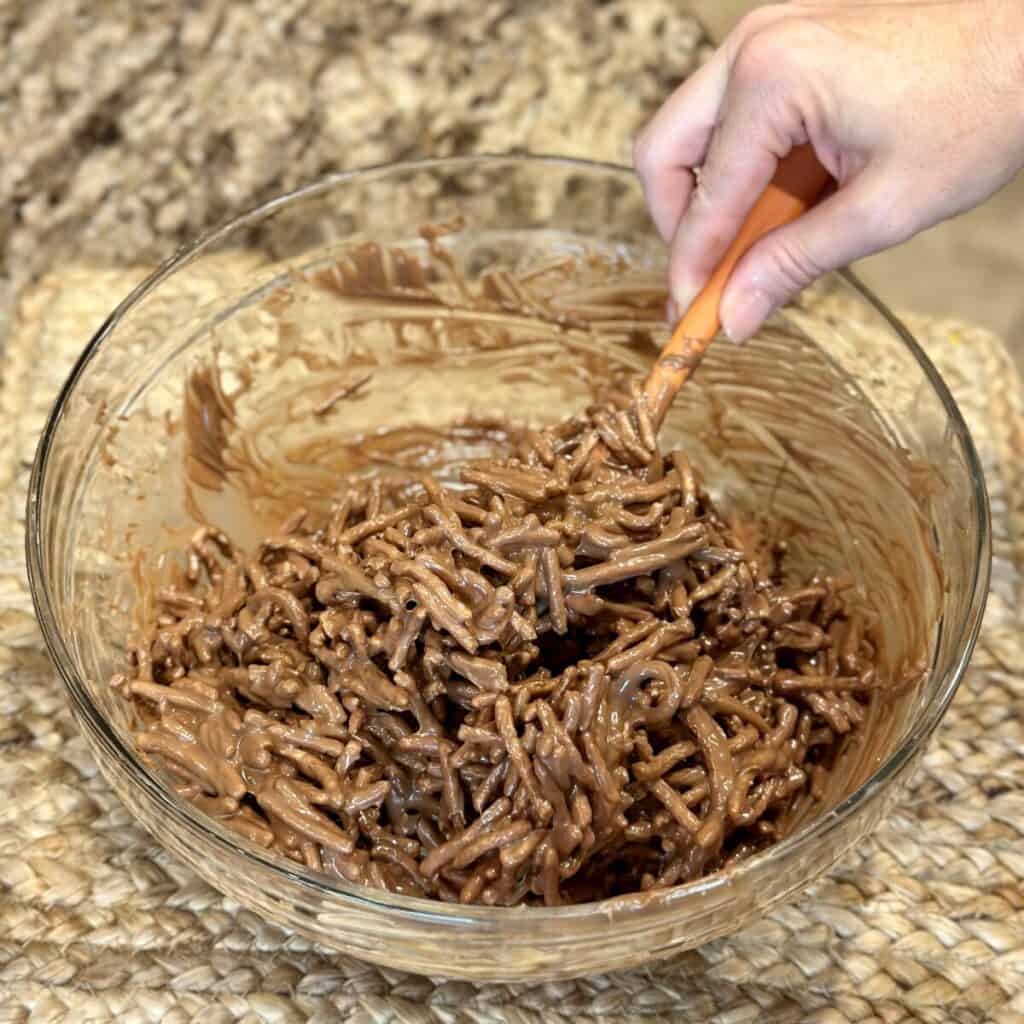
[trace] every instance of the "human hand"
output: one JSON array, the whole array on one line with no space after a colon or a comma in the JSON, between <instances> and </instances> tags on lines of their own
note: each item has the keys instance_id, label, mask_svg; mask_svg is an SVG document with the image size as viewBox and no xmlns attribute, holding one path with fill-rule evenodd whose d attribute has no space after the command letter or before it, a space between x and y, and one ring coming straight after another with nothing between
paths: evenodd
<instances>
[{"instance_id":1,"label":"human hand","mask_svg":"<svg viewBox=\"0 0 1024 1024\"><path fill-rule=\"evenodd\" d=\"M987 199L1024 166L1024 5L1017 0L795 0L758 9L744 19L705 66L670 96L635 143L635 162L655 225L671 247L670 292L680 315L697 296L772 176L779 160L795 146L809 141L837 184L836 191L795 222L771 233L748 252L731 276L719 309L725 333L738 342L752 336L767 316L823 273L894 245Z\"/></svg>"}]
</instances>

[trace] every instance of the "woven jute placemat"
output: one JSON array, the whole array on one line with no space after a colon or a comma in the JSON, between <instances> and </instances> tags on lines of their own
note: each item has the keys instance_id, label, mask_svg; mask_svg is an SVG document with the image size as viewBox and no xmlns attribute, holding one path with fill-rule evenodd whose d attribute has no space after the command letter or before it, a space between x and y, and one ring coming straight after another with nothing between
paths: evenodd
<instances>
[{"instance_id":1,"label":"woven jute placemat","mask_svg":"<svg viewBox=\"0 0 1024 1024\"><path fill-rule=\"evenodd\" d=\"M796 901L733 938L640 971L534 986L483 986L407 975L348 960L281 930L225 899L169 857L130 819L99 774L71 718L34 621L23 561L24 500L30 463L46 411L84 340L142 273L74 268L52 274L23 296L6 355L0 391L0 491L8 507L0 520L0 1022L275 1022L432 1022L649 1021L859 1021L998 1022L1024 1020L1024 705L1024 624L1018 608L1024 579L1024 421L1019 379L998 338L962 325L911 320L911 325L961 402L984 460L993 503L996 565L985 627L971 668L907 798L876 833Z\"/></svg>"}]
</instances>

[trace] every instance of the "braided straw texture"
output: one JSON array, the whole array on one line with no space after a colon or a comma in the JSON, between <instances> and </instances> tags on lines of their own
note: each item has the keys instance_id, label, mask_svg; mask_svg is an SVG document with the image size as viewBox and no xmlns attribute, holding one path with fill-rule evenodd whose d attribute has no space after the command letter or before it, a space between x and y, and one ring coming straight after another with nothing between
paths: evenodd
<instances>
[{"instance_id":1,"label":"braided straw texture","mask_svg":"<svg viewBox=\"0 0 1024 1024\"><path fill-rule=\"evenodd\" d=\"M281 931L227 900L169 858L130 818L99 775L73 723L33 618L23 562L24 501L30 462L46 412L84 339L141 274L137 272L75 269L49 276L23 296L8 348L0 393L0 492L9 506L0 521L0 1023L111 1021L169 1023L336 1021L413 1024L668 1021L861 1021L996 1022L1024 1021L1024 717L1024 676L1016 665L1024 649L1019 603L1024 575L1024 413L1019 380L998 338L957 324L914 321L910 323L957 395L982 453L993 501L996 565L986 622L974 662L908 796L878 833L794 902L741 934L644 971L534 986L478 986L402 974L351 961Z\"/></svg>"}]
</instances>

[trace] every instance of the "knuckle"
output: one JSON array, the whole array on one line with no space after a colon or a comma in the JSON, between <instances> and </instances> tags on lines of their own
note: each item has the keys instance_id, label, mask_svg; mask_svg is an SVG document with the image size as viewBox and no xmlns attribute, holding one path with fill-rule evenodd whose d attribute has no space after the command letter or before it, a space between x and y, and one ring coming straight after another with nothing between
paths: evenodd
<instances>
[{"instance_id":1,"label":"knuckle","mask_svg":"<svg viewBox=\"0 0 1024 1024\"><path fill-rule=\"evenodd\" d=\"M904 243L918 233L919 227L917 220L912 210L901 205L895 205L877 213L875 223L876 235L884 248L889 248Z\"/></svg>"},{"instance_id":2,"label":"knuckle","mask_svg":"<svg viewBox=\"0 0 1024 1024\"><path fill-rule=\"evenodd\" d=\"M776 40L766 33L760 33L750 38L738 51L732 70L732 81L742 89L751 87L760 89L778 73L781 65L782 58L778 49Z\"/></svg>"},{"instance_id":3,"label":"knuckle","mask_svg":"<svg viewBox=\"0 0 1024 1024\"><path fill-rule=\"evenodd\" d=\"M720 178L713 175L704 175L699 180L697 186L692 193L685 223L691 231L696 229L704 233L713 245L720 245L728 242L738 229L739 225L736 218L730 211L730 196Z\"/></svg>"},{"instance_id":4,"label":"knuckle","mask_svg":"<svg viewBox=\"0 0 1024 1024\"><path fill-rule=\"evenodd\" d=\"M866 238L865 248L876 249L890 248L908 240L918 232L919 226L914 204L907 198L895 194L882 197L865 197L858 205L854 212L859 228Z\"/></svg>"},{"instance_id":5,"label":"knuckle","mask_svg":"<svg viewBox=\"0 0 1024 1024\"><path fill-rule=\"evenodd\" d=\"M753 84L762 88L798 77L821 46L820 26L805 17L792 15L770 20L747 36L738 49L733 66L733 76L743 84Z\"/></svg>"},{"instance_id":6,"label":"knuckle","mask_svg":"<svg viewBox=\"0 0 1024 1024\"><path fill-rule=\"evenodd\" d=\"M777 22L788 13L787 5L780 3L772 3L759 6L743 15L737 23L732 34L734 39L742 43L767 27Z\"/></svg>"},{"instance_id":7,"label":"knuckle","mask_svg":"<svg viewBox=\"0 0 1024 1024\"><path fill-rule=\"evenodd\" d=\"M805 288L824 274L830 269L817 258L796 237L779 240L774 256L774 266L777 285L775 298L780 302L785 301Z\"/></svg>"}]
</instances>

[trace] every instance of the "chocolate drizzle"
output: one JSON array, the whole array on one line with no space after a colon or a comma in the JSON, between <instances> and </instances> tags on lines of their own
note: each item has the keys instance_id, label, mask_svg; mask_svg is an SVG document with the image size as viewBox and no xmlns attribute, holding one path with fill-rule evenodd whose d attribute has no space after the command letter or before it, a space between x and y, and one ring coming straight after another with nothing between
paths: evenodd
<instances>
[{"instance_id":1,"label":"chocolate drizzle","mask_svg":"<svg viewBox=\"0 0 1024 1024\"><path fill-rule=\"evenodd\" d=\"M715 510L684 452L662 452L636 386L595 403L584 416L523 436L510 457L475 461L461 472L461 484L394 478L349 481L325 522L299 512L249 556L216 530L203 528L191 540L180 576L154 596L158 614L132 657L132 671L113 682L142 714L139 748L162 765L179 793L241 835L315 870L400 893L493 905L576 902L676 884L716 870L777 840L821 792L844 744L863 725L869 704L904 685L880 671L875 624L844 581L820 575L799 586L783 583L778 548L750 550ZM602 465L591 457L600 443L611 453Z\"/></svg>"}]
</instances>

